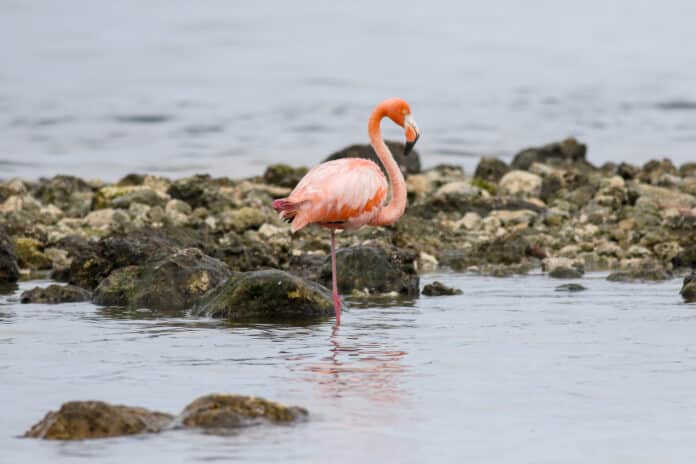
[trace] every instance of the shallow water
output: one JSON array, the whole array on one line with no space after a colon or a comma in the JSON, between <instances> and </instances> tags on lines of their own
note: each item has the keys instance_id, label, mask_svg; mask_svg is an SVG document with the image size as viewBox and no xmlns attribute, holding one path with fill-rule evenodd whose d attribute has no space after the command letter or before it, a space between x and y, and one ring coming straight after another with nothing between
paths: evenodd
<instances>
[{"instance_id":1,"label":"shallow water","mask_svg":"<svg viewBox=\"0 0 696 464\"><path fill-rule=\"evenodd\" d=\"M604 274L591 274L580 280L590 290L573 294L554 292L559 282L539 275L502 279L451 274L425 276L464 289L463 296L421 298L406 306L354 308L345 313L340 331L333 337L330 322L304 327L257 326L231 327L212 320L187 318L152 318L145 312L121 316L86 303L55 306L19 305L0 298L0 396L3 400L0 440L3 462L182 462L228 460L263 462L443 462L540 463L691 462L696 455L693 433L696 422L696 353L693 348L696 306L683 304L678 297L679 279L657 284L623 284L606 282ZM177 412L197 396L213 392L252 394L307 407L311 414L309 421L294 426L256 427L224 438L190 431L170 431L158 435L69 443L46 442L16 438L48 411L71 399L94 399Z\"/></svg>"},{"instance_id":2,"label":"shallow water","mask_svg":"<svg viewBox=\"0 0 696 464\"><path fill-rule=\"evenodd\" d=\"M607 160L639 162L668 155L678 163L693 161L696 136L696 55L692 49L696 2L685 0L632 0L565 2L546 0L482 2L446 0L405 5L403 1L293 2L209 2L124 0L120 2L4 0L0 10L0 178L52 176L59 172L112 180L134 170L177 177L200 171L236 177L259 174L267 163L313 164L350 143L367 142L366 120L374 103L397 94L410 102L423 133L419 146L426 167L443 162L463 164L470 171L481 155L512 156L517 150L573 135L590 144L589 160L599 164ZM387 137L401 138L399 131L385 125Z\"/></svg>"}]
</instances>

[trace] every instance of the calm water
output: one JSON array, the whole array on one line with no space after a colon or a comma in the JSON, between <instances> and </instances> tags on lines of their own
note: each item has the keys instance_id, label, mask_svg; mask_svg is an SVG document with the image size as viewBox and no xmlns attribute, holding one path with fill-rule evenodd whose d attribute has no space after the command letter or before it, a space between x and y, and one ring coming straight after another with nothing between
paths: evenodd
<instances>
[{"instance_id":1,"label":"calm water","mask_svg":"<svg viewBox=\"0 0 696 464\"><path fill-rule=\"evenodd\" d=\"M633 0L566 2L547 0L480 2L469 1L379 2L357 0L346 2L277 1L273 2L209 1L76 1L0 0L0 177L35 177L63 172L111 180L135 170L178 176L201 171L233 176L258 174L269 162L314 163L347 144L366 141L366 119L374 103L390 95L408 98L424 134L420 147L427 165L451 161L472 169L480 155L511 156L517 149L574 135L589 143L591 161L626 160L641 162L656 156L671 156L677 163L695 159L696 137L696 54L693 49L696 2ZM399 132L391 128L386 135L399 138Z\"/></svg>"},{"instance_id":2,"label":"calm water","mask_svg":"<svg viewBox=\"0 0 696 464\"><path fill-rule=\"evenodd\" d=\"M227 327L216 322L183 317L174 319L122 318L88 304L49 306L0 303L0 394L3 406L0 434L1 462L180 462L226 460L266 462L362 462L619 463L692 462L696 455L693 433L696 426L696 353L693 348L696 328L696 307L680 303L678 280L653 285L608 283L597 273L581 280L590 290L576 295L553 292L558 282L541 276L502 279L451 275L428 276L465 289L462 296L419 299L411 306L349 310L339 333L332 338L330 323L303 327ZM45 442L15 438L48 410L72 399L98 399L176 412L195 397L211 392L255 394L310 408L312 420L295 426L248 429L237 436L217 437L189 431L166 432L160 435L71 443Z\"/></svg>"}]
</instances>

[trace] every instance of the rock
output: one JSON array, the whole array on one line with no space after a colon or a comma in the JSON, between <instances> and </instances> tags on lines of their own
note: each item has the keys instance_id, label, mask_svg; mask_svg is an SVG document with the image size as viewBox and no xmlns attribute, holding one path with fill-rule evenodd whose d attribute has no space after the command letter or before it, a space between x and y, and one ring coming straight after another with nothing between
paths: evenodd
<instances>
[{"instance_id":1,"label":"rock","mask_svg":"<svg viewBox=\"0 0 696 464\"><path fill-rule=\"evenodd\" d=\"M566 167L569 166L577 166L585 168L594 168L591 164L586 161L586 157L587 148L585 144L579 143L575 138L569 138L563 141L536 148L529 148L522 151L515 155L511 164L511 168L519 170L528 170L534 162Z\"/></svg>"},{"instance_id":2,"label":"rock","mask_svg":"<svg viewBox=\"0 0 696 464\"><path fill-rule=\"evenodd\" d=\"M636 166L625 162L621 162L618 166L616 170L616 174L621 177L627 180L631 180L638 176L640 169Z\"/></svg>"},{"instance_id":3,"label":"rock","mask_svg":"<svg viewBox=\"0 0 696 464\"><path fill-rule=\"evenodd\" d=\"M696 269L696 244L695 244L681 250L677 255L673 257L671 261L673 266L676 268L682 267Z\"/></svg>"},{"instance_id":4,"label":"rock","mask_svg":"<svg viewBox=\"0 0 696 464\"><path fill-rule=\"evenodd\" d=\"M89 184L83 180L73 176L59 175L49 180L42 180L35 194L36 198L45 204L52 204L59 208L71 217L82 217L88 213L91 209L94 196L93 190Z\"/></svg>"},{"instance_id":5,"label":"rock","mask_svg":"<svg viewBox=\"0 0 696 464\"><path fill-rule=\"evenodd\" d=\"M111 208L127 209L131 203L141 203L152 207L157 206L164 207L170 199L169 195L161 191L154 190L153 188L146 186L109 186L101 188L96 194L95 199L96 209Z\"/></svg>"},{"instance_id":6,"label":"rock","mask_svg":"<svg viewBox=\"0 0 696 464\"><path fill-rule=\"evenodd\" d=\"M18 265L22 268L34 270L49 269L52 267L52 262L42 251L43 244L36 239L24 237L17 237L14 243L17 256Z\"/></svg>"},{"instance_id":7,"label":"rock","mask_svg":"<svg viewBox=\"0 0 696 464\"><path fill-rule=\"evenodd\" d=\"M555 291L571 292L575 292L584 291L588 289L582 285L575 283L570 283L569 284L565 284L555 287Z\"/></svg>"},{"instance_id":8,"label":"rock","mask_svg":"<svg viewBox=\"0 0 696 464\"><path fill-rule=\"evenodd\" d=\"M78 302L89 301L92 297L91 292L76 286L69 285L63 286L54 284L44 288L36 287L21 294L20 299L21 303L48 304L56 304L72 302Z\"/></svg>"},{"instance_id":9,"label":"rock","mask_svg":"<svg viewBox=\"0 0 696 464\"><path fill-rule=\"evenodd\" d=\"M544 268L548 273L549 277L563 279L573 279L582 277L584 273L584 267L582 263L568 258L558 257L553 258L547 258L544 262Z\"/></svg>"},{"instance_id":10,"label":"rock","mask_svg":"<svg viewBox=\"0 0 696 464\"><path fill-rule=\"evenodd\" d=\"M196 315L206 315L216 318L225 318L232 321L301 321L327 317L334 314L333 304L329 290L313 282L305 280L283 271L273 269L243 273L233 276L193 310Z\"/></svg>"},{"instance_id":11,"label":"rock","mask_svg":"<svg viewBox=\"0 0 696 464\"><path fill-rule=\"evenodd\" d=\"M688 162L683 164L682 164L679 169L679 175L682 177L696 177L696 162Z\"/></svg>"},{"instance_id":12,"label":"rock","mask_svg":"<svg viewBox=\"0 0 696 464\"><path fill-rule=\"evenodd\" d=\"M181 200L190 205L193 209L200 208L205 208L212 211L217 211L231 206L233 199L228 197L221 192L221 188L230 183L222 179L214 179L207 175L197 175L195 176L179 179L172 183L167 192L172 198Z\"/></svg>"},{"instance_id":13,"label":"rock","mask_svg":"<svg viewBox=\"0 0 696 464\"><path fill-rule=\"evenodd\" d=\"M63 404L59 410L49 412L44 418L25 433L25 437L59 440L76 440L113 437L145 433L155 433L161 430L173 420L173 415L148 410L143 408L114 405L99 401L75 401Z\"/></svg>"},{"instance_id":14,"label":"rock","mask_svg":"<svg viewBox=\"0 0 696 464\"><path fill-rule=\"evenodd\" d=\"M692 273L692 274L684 278L683 285L680 291L680 294L687 303L696 302L696 273Z\"/></svg>"},{"instance_id":15,"label":"rock","mask_svg":"<svg viewBox=\"0 0 696 464\"><path fill-rule=\"evenodd\" d=\"M237 395L212 394L197 399L187 406L176 421L183 426L210 429L220 429L244 427L266 422L277 424L288 424L305 418L309 415L306 409L298 407L290 407L261 398Z\"/></svg>"},{"instance_id":16,"label":"rock","mask_svg":"<svg viewBox=\"0 0 696 464\"><path fill-rule=\"evenodd\" d=\"M106 209L101 209L90 212L83 220L85 225L93 228L106 230L111 229L113 230L121 228L129 222L129 215L123 212L123 211L110 208L104 208Z\"/></svg>"},{"instance_id":17,"label":"rock","mask_svg":"<svg viewBox=\"0 0 696 464\"><path fill-rule=\"evenodd\" d=\"M644 184L636 184L636 190L640 196L638 201L646 199L655 203L657 207L662 209L673 208L682 208L680 207L692 208L696 207L696 197L685 193L681 193L667 188L660 187Z\"/></svg>"},{"instance_id":18,"label":"rock","mask_svg":"<svg viewBox=\"0 0 696 464\"><path fill-rule=\"evenodd\" d=\"M10 238L6 234L3 228L0 226L0 284L12 283L17 281L20 275L14 244Z\"/></svg>"},{"instance_id":19,"label":"rock","mask_svg":"<svg viewBox=\"0 0 696 464\"><path fill-rule=\"evenodd\" d=\"M463 292L459 289L449 287L445 285L438 281L433 282L425 285L423 289L422 294L428 296L434 296L453 295L462 294Z\"/></svg>"},{"instance_id":20,"label":"rock","mask_svg":"<svg viewBox=\"0 0 696 464\"><path fill-rule=\"evenodd\" d=\"M501 265L506 266L514 267L523 263L530 254L533 249L523 236L516 234L507 234L476 243L468 251L447 249L441 250L438 258L442 266L448 267L456 271L465 271L472 266L478 266L485 264L496 266L496 273L499 272Z\"/></svg>"},{"instance_id":21,"label":"rock","mask_svg":"<svg viewBox=\"0 0 696 464\"><path fill-rule=\"evenodd\" d=\"M438 199L455 199L455 201L460 200L466 201L467 198L476 198L482 196L484 192L479 188L474 186L470 183L465 181L458 181L449 183L442 186L434 193L434 197Z\"/></svg>"},{"instance_id":22,"label":"rock","mask_svg":"<svg viewBox=\"0 0 696 464\"><path fill-rule=\"evenodd\" d=\"M513 170L504 175L501 179L499 183L501 194L508 195L528 197L538 197L541 192L542 180L540 176L525 171L517 170Z\"/></svg>"},{"instance_id":23,"label":"rock","mask_svg":"<svg viewBox=\"0 0 696 464\"><path fill-rule=\"evenodd\" d=\"M349 294L356 290L369 294L381 294L393 292L409 296L419 296L419 278L415 270L414 263L417 257L415 253L402 249L395 249L388 252L381 248L370 246L356 246L337 249L336 254L338 291L342 294ZM327 287L331 287L331 264L330 257L327 257L321 270L320 282Z\"/></svg>"},{"instance_id":24,"label":"rock","mask_svg":"<svg viewBox=\"0 0 696 464\"><path fill-rule=\"evenodd\" d=\"M419 153L415 149L407 156L403 155L405 147L403 143L392 141L386 141L387 146L391 152L395 160L400 167L405 176L408 174L418 174L421 170L421 166ZM373 160L384 172L384 168L376 155L371 145L352 145L343 149L328 156L324 161L346 158L363 158Z\"/></svg>"},{"instance_id":25,"label":"rock","mask_svg":"<svg viewBox=\"0 0 696 464\"><path fill-rule=\"evenodd\" d=\"M494 157L482 157L479 162L475 170L474 177L493 183L497 184L506 173L510 171L510 167L503 161Z\"/></svg>"},{"instance_id":26,"label":"rock","mask_svg":"<svg viewBox=\"0 0 696 464\"><path fill-rule=\"evenodd\" d=\"M643 182L653 184L657 184L662 177L666 174L671 175L677 175L677 170L671 160L665 158L661 160L651 160L645 163L638 175L638 178Z\"/></svg>"},{"instance_id":27,"label":"rock","mask_svg":"<svg viewBox=\"0 0 696 464\"><path fill-rule=\"evenodd\" d=\"M222 212L220 216L220 221L218 229L225 231L232 230L236 232L241 233L249 229L258 229L266 221L266 217L258 208L248 207L243 207L237 210L227 210Z\"/></svg>"},{"instance_id":28,"label":"rock","mask_svg":"<svg viewBox=\"0 0 696 464\"><path fill-rule=\"evenodd\" d=\"M190 248L178 251L162 260L139 266L130 266L114 271L96 288L93 303L106 306L125 306L131 308L144 308L158 310L181 310L191 308L201 296L217 286L230 276L230 272L223 262L205 255L198 249Z\"/></svg>"},{"instance_id":29,"label":"rock","mask_svg":"<svg viewBox=\"0 0 696 464\"><path fill-rule=\"evenodd\" d=\"M642 268L611 272L607 278L608 281L617 282L651 281L662 281L672 279L672 274L668 271L654 267L640 267Z\"/></svg>"},{"instance_id":30,"label":"rock","mask_svg":"<svg viewBox=\"0 0 696 464\"><path fill-rule=\"evenodd\" d=\"M286 164L273 164L275 165L268 166L263 176L264 181L269 184L281 186L281 187L294 188L300 180L309 170L305 167L292 167Z\"/></svg>"}]
</instances>

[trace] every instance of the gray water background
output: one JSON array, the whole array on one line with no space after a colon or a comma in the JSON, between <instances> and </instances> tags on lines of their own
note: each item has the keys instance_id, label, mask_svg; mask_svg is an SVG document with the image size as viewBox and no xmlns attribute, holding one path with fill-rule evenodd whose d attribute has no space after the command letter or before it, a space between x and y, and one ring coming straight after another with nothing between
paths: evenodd
<instances>
[{"instance_id":1,"label":"gray water background","mask_svg":"<svg viewBox=\"0 0 696 464\"><path fill-rule=\"evenodd\" d=\"M184 316L154 317L146 311L134 313L97 308L90 304L16 305L0 297L0 450L0 463L138 462L157 463L200 462L373 463L475 462L480 463L691 463L695 457L696 397L695 307L680 302L678 279L656 284L609 283L603 274L591 274L578 281L590 289L577 295L553 291L558 282L538 274L504 279L456 274L426 275L425 283L436 279L465 290L462 296L424 298L392 307L354 307L345 313L339 333L332 337L332 322L300 327L274 326L228 326L216 321ZM310 420L300 425L251 428L223 438L192 431L170 431L158 435L65 443L16 438L46 413L71 399L98 399L177 413L197 396L215 391L257 395L309 408Z\"/></svg>"},{"instance_id":2,"label":"gray water background","mask_svg":"<svg viewBox=\"0 0 696 464\"><path fill-rule=\"evenodd\" d=\"M352 143L367 143L366 120L373 105L385 97L406 97L424 134L419 145L426 166L444 162L462 164L470 171L482 154L510 157L519 149L575 135L589 144L592 162L619 161L641 162L666 155L679 163L696 160L696 58L693 25L695 1L597 0L574 2L544 0L484 2L464 1L352 1L348 2L288 1L76 1L1 0L0 15L0 178L50 176L63 172L112 181L129 172L148 172L177 177L201 171L234 177L259 174L269 162L313 165L330 153ZM384 124L388 137L401 138L399 131Z\"/></svg>"}]
</instances>

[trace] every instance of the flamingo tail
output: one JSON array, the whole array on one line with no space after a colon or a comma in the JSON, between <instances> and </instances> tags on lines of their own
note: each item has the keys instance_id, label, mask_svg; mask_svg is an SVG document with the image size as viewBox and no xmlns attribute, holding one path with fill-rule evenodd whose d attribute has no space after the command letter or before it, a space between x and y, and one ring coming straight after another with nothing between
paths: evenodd
<instances>
[{"instance_id":1,"label":"flamingo tail","mask_svg":"<svg viewBox=\"0 0 696 464\"><path fill-rule=\"evenodd\" d=\"M295 232L308 224L308 220L302 215L298 215L300 203L296 203L285 198L273 201L272 205L274 209L280 213L281 218L287 222L291 222L291 231Z\"/></svg>"}]
</instances>

